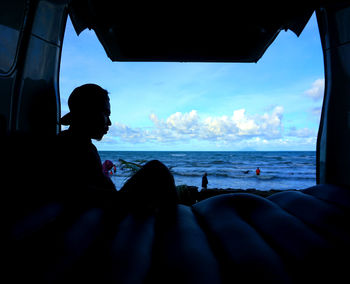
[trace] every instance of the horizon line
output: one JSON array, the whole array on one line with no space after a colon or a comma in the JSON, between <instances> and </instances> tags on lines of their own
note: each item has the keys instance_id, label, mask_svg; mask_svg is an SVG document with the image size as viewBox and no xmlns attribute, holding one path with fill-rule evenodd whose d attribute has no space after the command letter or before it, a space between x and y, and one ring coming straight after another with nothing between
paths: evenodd
<instances>
[{"instance_id":1,"label":"horizon line","mask_svg":"<svg viewBox=\"0 0 350 284\"><path fill-rule=\"evenodd\" d=\"M316 152L316 150L97 150L100 152Z\"/></svg>"}]
</instances>

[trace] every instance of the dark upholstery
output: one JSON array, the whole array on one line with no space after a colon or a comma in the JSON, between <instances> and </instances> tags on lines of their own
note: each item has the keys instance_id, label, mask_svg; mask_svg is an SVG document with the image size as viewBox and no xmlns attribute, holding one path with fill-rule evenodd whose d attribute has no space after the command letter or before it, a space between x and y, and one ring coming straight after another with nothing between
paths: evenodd
<instances>
[{"instance_id":1,"label":"dark upholstery","mask_svg":"<svg viewBox=\"0 0 350 284\"><path fill-rule=\"evenodd\" d=\"M192 206L178 205L175 212L164 211L156 212L129 212L122 203L123 196L91 194L91 198L55 196L20 213L14 201L9 207L18 214L7 217L5 239L2 243L6 265L3 265L5 275L10 274L12 281L32 281L50 283L85 282L110 283L256 283L300 283L307 282L318 283L329 282L336 283L347 276L346 270L349 262L346 258L349 254L350 231L349 226L350 195L348 189L330 185L320 185L298 192L285 192L274 194L267 199L249 194L230 194L209 198Z\"/></svg>"}]
</instances>

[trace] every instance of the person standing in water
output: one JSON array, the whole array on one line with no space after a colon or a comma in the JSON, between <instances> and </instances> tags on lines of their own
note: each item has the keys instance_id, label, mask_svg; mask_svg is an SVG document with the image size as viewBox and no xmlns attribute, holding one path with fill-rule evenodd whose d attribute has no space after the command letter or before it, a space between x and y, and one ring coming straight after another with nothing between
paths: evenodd
<instances>
[{"instance_id":1,"label":"person standing in water","mask_svg":"<svg viewBox=\"0 0 350 284\"><path fill-rule=\"evenodd\" d=\"M207 173L205 172L202 178L202 189L207 189L208 181L207 177Z\"/></svg>"},{"instance_id":2,"label":"person standing in water","mask_svg":"<svg viewBox=\"0 0 350 284\"><path fill-rule=\"evenodd\" d=\"M257 167L256 171L256 175L260 175L260 171L261 172L259 167Z\"/></svg>"}]
</instances>

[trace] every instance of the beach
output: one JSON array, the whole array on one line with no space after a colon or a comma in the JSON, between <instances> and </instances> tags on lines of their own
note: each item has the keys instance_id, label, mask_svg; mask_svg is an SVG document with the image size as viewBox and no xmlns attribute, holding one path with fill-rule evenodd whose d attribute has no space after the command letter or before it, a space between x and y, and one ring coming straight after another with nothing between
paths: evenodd
<instances>
[{"instance_id":1,"label":"beach","mask_svg":"<svg viewBox=\"0 0 350 284\"><path fill-rule=\"evenodd\" d=\"M283 190L295 190L307 188L316 184L316 153L312 151L229 151L215 152L211 151L205 152L201 151L196 152L146 151L99 151L102 162L108 159L115 163L117 167L116 172L110 176L117 189L120 189L124 183L133 173L122 168L119 159L134 163L141 164L151 160L158 160L165 164L170 170L174 177L176 186L180 186L184 185L197 187L199 192L201 188L202 175L206 172L208 175L208 187L212 192L217 191L235 192L246 191L256 192L265 191L261 195L267 194L272 190L278 191ZM261 170L259 177L254 173L258 166Z\"/></svg>"},{"instance_id":2,"label":"beach","mask_svg":"<svg viewBox=\"0 0 350 284\"><path fill-rule=\"evenodd\" d=\"M285 190L268 190L246 189L237 189L227 188L225 189L211 188L199 190L197 187L184 185L182 186L178 186L176 187L179 198L179 203L187 205L192 205L198 202L206 199L212 197L225 194L238 193L247 193L259 196L265 198L270 196L273 194L284 191L295 191L295 189Z\"/></svg>"}]
</instances>

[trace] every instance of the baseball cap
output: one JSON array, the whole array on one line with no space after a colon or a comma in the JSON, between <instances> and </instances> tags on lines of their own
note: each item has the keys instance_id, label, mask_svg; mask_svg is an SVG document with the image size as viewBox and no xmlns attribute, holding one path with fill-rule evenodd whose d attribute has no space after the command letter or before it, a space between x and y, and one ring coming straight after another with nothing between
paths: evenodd
<instances>
[{"instance_id":1,"label":"baseball cap","mask_svg":"<svg viewBox=\"0 0 350 284\"><path fill-rule=\"evenodd\" d=\"M60 125L71 125L72 121L72 112L77 114L88 111L95 111L103 107L106 101L109 100L108 91L104 89L98 85L94 84L85 84L74 89L70 96L68 100L68 105L70 112L64 115L60 120Z\"/></svg>"}]
</instances>

